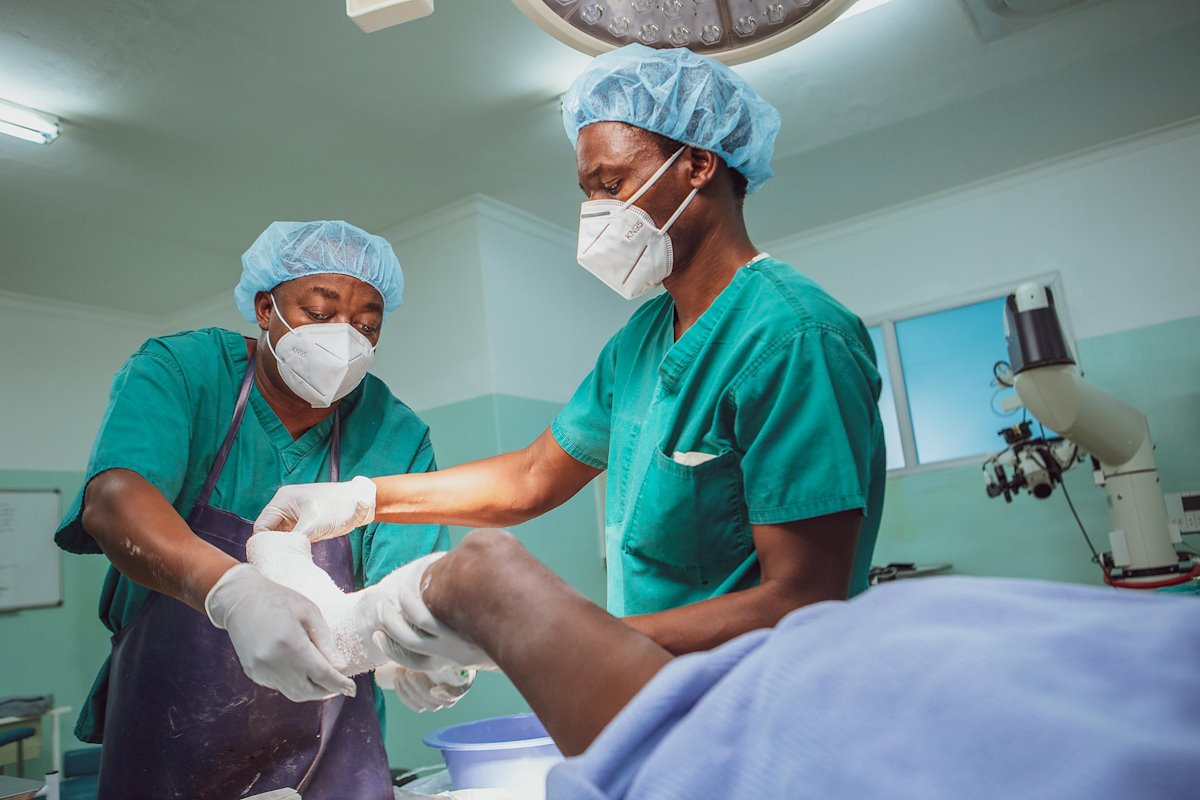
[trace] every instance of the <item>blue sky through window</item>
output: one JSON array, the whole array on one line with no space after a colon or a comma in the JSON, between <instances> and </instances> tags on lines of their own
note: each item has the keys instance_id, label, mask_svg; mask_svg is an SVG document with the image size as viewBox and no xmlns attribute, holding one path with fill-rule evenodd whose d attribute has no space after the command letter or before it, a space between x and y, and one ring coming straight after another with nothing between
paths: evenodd
<instances>
[{"instance_id":1,"label":"blue sky through window","mask_svg":"<svg viewBox=\"0 0 1200 800\"><path fill-rule=\"evenodd\" d=\"M991 384L993 364L999 360L1008 360L1002 324L1004 297L895 322L895 328L919 464L924 464L972 456L992 451L1002 446L996 431L1012 422L992 411L992 400L995 389Z\"/></svg>"}]
</instances>

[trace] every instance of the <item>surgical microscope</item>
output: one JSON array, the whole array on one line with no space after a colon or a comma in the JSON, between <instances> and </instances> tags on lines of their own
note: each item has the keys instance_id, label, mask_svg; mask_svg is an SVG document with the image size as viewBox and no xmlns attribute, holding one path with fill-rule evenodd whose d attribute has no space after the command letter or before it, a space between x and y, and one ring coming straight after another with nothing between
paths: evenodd
<instances>
[{"instance_id":1,"label":"surgical microscope","mask_svg":"<svg viewBox=\"0 0 1200 800\"><path fill-rule=\"evenodd\" d=\"M1009 448L984 463L985 483L989 497L1004 496L1007 502L1023 488L1041 500L1049 496L1065 471L1084 460L1084 451L1091 456L1095 482L1105 490L1114 528L1109 534L1110 552L1097 555L1106 583L1123 588L1151 588L1182 583L1200 575L1200 562L1175 546L1182 544L1179 527L1168 520L1147 419L1142 413L1084 379L1063 335L1051 290L1036 283L1024 283L1005 302L1004 330L1009 352L1009 369L995 374L1002 385L1011 385L1029 414L1059 437L1034 437L1028 420L1001 431Z\"/></svg>"}]
</instances>

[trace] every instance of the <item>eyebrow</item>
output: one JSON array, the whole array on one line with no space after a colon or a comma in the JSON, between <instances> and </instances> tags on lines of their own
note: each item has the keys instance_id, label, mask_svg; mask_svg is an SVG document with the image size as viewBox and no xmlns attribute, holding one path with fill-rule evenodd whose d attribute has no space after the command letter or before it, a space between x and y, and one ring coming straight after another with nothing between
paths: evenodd
<instances>
[{"instance_id":1,"label":"eyebrow","mask_svg":"<svg viewBox=\"0 0 1200 800\"><path fill-rule=\"evenodd\" d=\"M333 301L337 301L341 299L341 295L336 290L323 286L318 285L307 288L310 294L316 294L326 299ZM370 301L362 305L362 310L382 314L384 310L383 305L375 301Z\"/></svg>"},{"instance_id":2,"label":"eyebrow","mask_svg":"<svg viewBox=\"0 0 1200 800\"><path fill-rule=\"evenodd\" d=\"M340 295L336 290L326 287L317 285L309 287L307 291L310 293L315 293L326 299L335 301L341 299Z\"/></svg>"}]
</instances>

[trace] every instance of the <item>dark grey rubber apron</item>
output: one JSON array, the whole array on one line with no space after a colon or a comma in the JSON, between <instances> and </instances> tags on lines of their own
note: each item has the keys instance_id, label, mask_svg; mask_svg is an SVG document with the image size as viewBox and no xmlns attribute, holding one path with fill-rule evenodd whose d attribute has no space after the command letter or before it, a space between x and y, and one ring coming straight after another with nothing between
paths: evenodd
<instances>
[{"instance_id":1,"label":"dark grey rubber apron","mask_svg":"<svg viewBox=\"0 0 1200 800\"><path fill-rule=\"evenodd\" d=\"M155 592L148 598L132 622L113 637L98 800L233 800L285 787L297 788L306 800L392 800L393 792L369 674L356 677L357 697L296 704L272 690L254 684L245 676L227 633L214 627L203 614L168 596ZM196 535L242 562L253 523L208 503L229 454L246 408L254 373L254 355L246 370L229 431L186 522ZM354 590L354 569L348 536L313 543L313 558L345 592ZM330 481L339 480L340 419L335 411L330 448Z\"/></svg>"}]
</instances>

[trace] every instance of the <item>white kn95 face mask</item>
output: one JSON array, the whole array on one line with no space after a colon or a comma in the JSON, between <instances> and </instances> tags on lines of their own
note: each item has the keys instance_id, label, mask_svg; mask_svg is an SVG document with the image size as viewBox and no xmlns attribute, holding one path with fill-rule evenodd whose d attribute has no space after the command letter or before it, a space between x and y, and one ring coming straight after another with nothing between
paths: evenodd
<instances>
[{"instance_id":1,"label":"white kn95 face mask","mask_svg":"<svg viewBox=\"0 0 1200 800\"><path fill-rule=\"evenodd\" d=\"M364 378L374 358L375 348L363 334L347 323L314 323L292 328L281 315L272 293L272 302L276 314L288 331L279 340L277 346L272 346L269 332L264 332L267 345L275 357L281 377L294 393L315 408L327 408L354 390Z\"/></svg>"},{"instance_id":2,"label":"white kn95 face mask","mask_svg":"<svg viewBox=\"0 0 1200 800\"><path fill-rule=\"evenodd\" d=\"M633 299L659 286L671 273L673 266L673 247L667 232L698 193L698 188L693 189L661 229L657 228L649 214L634 204L667 170L679 157L686 147L681 147L626 201L611 199L586 201L581 204L577 255L578 263L623 297Z\"/></svg>"}]
</instances>

